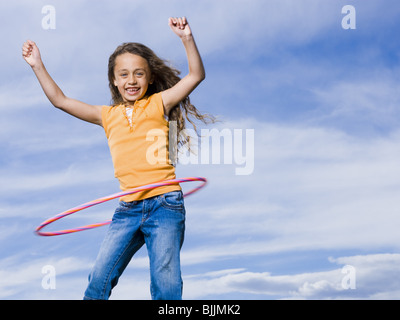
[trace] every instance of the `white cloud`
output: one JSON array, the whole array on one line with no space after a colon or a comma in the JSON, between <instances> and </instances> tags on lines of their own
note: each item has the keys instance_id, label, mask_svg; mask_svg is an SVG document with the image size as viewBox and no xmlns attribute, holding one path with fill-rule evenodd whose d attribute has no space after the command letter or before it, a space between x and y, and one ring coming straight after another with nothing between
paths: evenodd
<instances>
[{"instance_id":1,"label":"white cloud","mask_svg":"<svg viewBox=\"0 0 400 320\"><path fill-rule=\"evenodd\" d=\"M7 175L3 173L2 193L10 193L53 189L53 193L55 188L62 188L76 186L84 184L93 184L106 181L114 181L112 168L111 168L103 163L94 163L88 164L83 163L82 165L74 164L61 171L44 173L43 172L19 175L15 172L11 172L11 175Z\"/></svg>"},{"instance_id":2,"label":"white cloud","mask_svg":"<svg viewBox=\"0 0 400 320\"><path fill-rule=\"evenodd\" d=\"M352 79L338 80L325 87L319 87L313 91L315 99L320 107L314 111L314 115L311 115L310 122L327 123L345 123L347 130L363 132L362 127L374 126L382 130L389 130L398 126L399 122L398 110L400 105L400 101L397 91L398 84L397 75L397 70L386 70L381 68L378 70L371 70L367 73L363 73L363 79ZM379 82L375 82L377 78L379 78Z\"/></svg>"},{"instance_id":3,"label":"white cloud","mask_svg":"<svg viewBox=\"0 0 400 320\"><path fill-rule=\"evenodd\" d=\"M203 54L222 52L226 49L240 46L240 51L231 50L230 54L246 56L250 52L257 51L260 45L272 48L282 48L286 46L306 44L324 34L340 28L342 4L331 2L327 3L314 0L256 1L237 0L228 2L224 1L203 1L199 2L178 0L166 2L161 0L153 2L149 7L147 3L121 0L113 2L99 2L94 4L89 1L66 2L54 0L52 4L56 10L57 26L55 30L42 30L41 25L43 4L20 0L7 5L4 11L10 13L5 17L6 23L22 29L24 37L34 37L43 49L45 60L56 66L68 62L74 71L76 59L85 59L88 64L106 62L108 57L101 57L109 54L120 42L133 41L144 42L157 49L164 58L184 59L184 50L176 51L177 40L169 30L166 19L170 16L186 15L191 23ZM375 2L371 4L363 4L365 15L374 15L380 5ZM10 12L14 9L24 20L19 20ZM17 39L9 39L14 43Z\"/></svg>"},{"instance_id":4,"label":"white cloud","mask_svg":"<svg viewBox=\"0 0 400 320\"><path fill-rule=\"evenodd\" d=\"M13 81L9 83L2 84L0 87L0 109L4 112L8 113L21 112L24 108L28 108L32 105L37 105L47 103L46 98L40 90L40 88L37 83L33 83L31 77L25 77L17 82ZM23 92L23 95L20 93Z\"/></svg>"},{"instance_id":5,"label":"white cloud","mask_svg":"<svg viewBox=\"0 0 400 320\"><path fill-rule=\"evenodd\" d=\"M325 271L286 275L274 275L267 272L258 273L245 271L240 269L234 270L223 270L219 272L200 275L193 275L185 278L185 290L187 299L197 299L212 296L216 297L231 294L247 293L251 299L252 295L263 296L265 300L270 297L284 299L373 299L386 298L395 299L399 297L398 281L392 281L397 278L399 270L398 263L400 258L400 254L379 254L375 255L366 255L343 257L330 260L341 267ZM355 288L350 288L343 284L346 280L345 265L351 265L355 271L354 278Z\"/></svg>"},{"instance_id":6,"label":"white cloud","mask_svg":"<svg viewBox=\"0 0 400 320\"><path fill-rule=\"evenodd\" d=\"M273 243L298 249L300 245L309 248L333 248L376 247L398 243L398 234L395 230L397 193L400 189L400 172L397 164L400 156L398 149L400 134L396 131L390 136L372 139L356 138L339 131L320 127L288 126L269 124L255 121L248 123L226 123L226 128L255 128L255 173L246 177L235 176L232 166L226 165L200 165L183 166L178 168L179 175L183 176L197 173L210 179L208 186L188 200L188 230L197 236L207 231L214 238L222 238L229 234L244 238L250 229L252 236L274 237ZM264 246L271 241L265 240ZM213 201L207 201L213 195ZM370 229L376 230L372 235Z\"/></svg>"},{"instance_id":7,"label":"white cloud","mask_svg":"<svg viewBox=\"0 0 400 320\"><path fill-rule=\"evenodd\" d=\"M397 299L399 295L397 277L400 254L372 254L334 258L330 258L330 263L339 265L324 271L319 271L304 273L275 275L268 272L251 272L242 268L219 270L205 273L184 275L184 299L195 299L229 297L246 294L248 298L256 297L266 299ZM15 297L26 299L81 299L86 285L82 278L84 273L89 271L91 262L71 257L56 259L50 259L42 258L19 264L19 258L14 257L3 260L0 266L2 298ZM125 275L113 292L112 299L150 299L148 271L136 270L132 273ZM56 278L56 290L47 290L42 287L42 280L45 275L42 270L45 265L50 265L54 267ZM346 275L344 266L350 266L354 268L354 288L350 288L343 285Z\"/></svg>"},{"instance_id":8,"label":"white cloud","mask_svg":"<svg viewBox=\"0 0 400 320\"><path fill-rule=\"evenodd\" d=\"M0 267L1 282L0 283L0 298L5 299L12 297L17 297L17 299L38 299L50 296L49 295L49 291L44 289L42 286L42 280L46 273L42 273L43 267L50 265L54 267L57 287L57 279L61 280L63 276L82 270L89 270L91 264L81 258L69 257L64 257L59 259L55 258L41 258L29 260L24 262L22 257L14 256L2 260ZM56 290L52 293L60 293L59 300L66 296L66 292L61 292Z\"/></svg>"}]
</instances>

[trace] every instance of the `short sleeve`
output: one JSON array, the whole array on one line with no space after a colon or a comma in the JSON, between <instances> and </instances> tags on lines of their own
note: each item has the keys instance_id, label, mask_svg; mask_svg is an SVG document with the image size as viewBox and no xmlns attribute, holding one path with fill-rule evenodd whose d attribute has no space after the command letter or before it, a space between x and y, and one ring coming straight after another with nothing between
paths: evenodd
<instances>
[{"instance_id":1,"label":"short sleeve","mask_svg":"<svg viewBox=\"0 0 400 320\"><path fill-rule=\"evenodd\" d=\"M160 92L155 94L154 94L150 97L151 103L155 104L156 106L157 113L158 113L160 117L166 121L166 115L165 117L164 107L162 99L162 93Z\"/></svg>"},{"instance_id":2,"label":"short sleeve","mask_svg":"<svg viewBox=\"0 0 400 320\"><path fill-rule=\"evenodd\" d=\"M153 97L158 108L158 110L164 117L164 108L162 98L162 93L160 92L161 93L154 94Z\"/></svg>"},{"instance_id":3,"label":"short sleeve","mask_svg":"<svg viewBox=\"0 0 400 320\"><path fill-rule=\"evenodd\" d=\"M113 107L107 106L103 106L102 111L101 109L102 124L103 128L105 131L107 138L108 136L108 117L110 110Z\"/></svg>"}]
</instances>

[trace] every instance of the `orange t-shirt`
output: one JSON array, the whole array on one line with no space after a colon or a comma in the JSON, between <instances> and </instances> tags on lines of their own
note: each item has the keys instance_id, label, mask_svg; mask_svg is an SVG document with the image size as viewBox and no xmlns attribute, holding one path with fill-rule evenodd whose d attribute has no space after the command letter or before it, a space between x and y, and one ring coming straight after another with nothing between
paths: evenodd
<instances>
[{"instance_id":1,"label":"orange t-shirt","mask_svg":"<svg viewBox=\"0 0 400 320\"><path fill-rule=\"evenodd\" d=\"M164 111L161 93L157 93L143 98L135 102L131 118L128 118L128 114L124 105L112 106L104 106L102 109L102 122L107 138L114 166L115 176L120 181L120 186L123 191L165 180L175 179L175 169L169 158L169 123L164 117ZM128 202L140 200L173 191L181 190L180 185L170 185L121 197L121 200Z\"/></svg>"}]
</instances>

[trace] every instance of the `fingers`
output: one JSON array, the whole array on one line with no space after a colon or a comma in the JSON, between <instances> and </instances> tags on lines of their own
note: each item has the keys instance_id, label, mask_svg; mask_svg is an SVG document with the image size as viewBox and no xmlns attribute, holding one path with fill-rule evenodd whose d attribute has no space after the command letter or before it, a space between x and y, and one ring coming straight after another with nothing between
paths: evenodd
<instances>
[{"instance_id":1,"label":"fingers","mask_svg":"<svg viewBox=\"0 0 400 320\"><path fill-rule=\"evenodd\" d=\"M172 26L177 27L182 30L186 28L185 27L188 23L186 17L179 18L175 17L171 17L170 19L169 17L169 25Z\"/></svg>"},{"instance_id":2,"label":"fingers","mask_svg":"<svg viewBox=\"0 0 400 320\"><path fill-rule=\"evenodd\" d=\"M34 41L28 40L23 44L22 50L24 58L25 57L29 57L32 52L33 48L37 45L33 42Z\"/></svg>"},{"instance_id":3,"label":"fingers","mask_svg":"<svg viewBox=\"0 0 400 320\"><path fill-rule=\"evenodd\" d=\"M32 47L28 46L30 45L24 44L23 48L22 49L22 53L24 57L28 57L31 53L32 51Z\"/></svg>"},{"instance_id":4,"label":"fingers","mask_svg":"<svg viewBox=\"0 0 400 320\"><path fill-rule=\"evenodd\" d=\"M28 40L24 43L23 47L27 47L34 48L32 47L36 46L35 42L31 41L32 40Z\"/></svg>"}]
</instances>

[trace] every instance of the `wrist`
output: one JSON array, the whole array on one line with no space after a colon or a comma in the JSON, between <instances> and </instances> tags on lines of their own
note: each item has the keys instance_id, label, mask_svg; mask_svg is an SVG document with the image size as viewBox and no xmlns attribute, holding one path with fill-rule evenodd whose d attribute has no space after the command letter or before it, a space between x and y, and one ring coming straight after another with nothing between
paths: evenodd
<instances>
[{"instance_id":1,"label":"wrist","mask_svg":"<svg viewBox=\"0 0 400 320\"><path fill-rule=\"evenodd\" d=\"M44 68L44 65L42 61L41 61L37 63L36 62L33 66L32 64L31 67L33 70L33 71L37 72L35 71L39 71Z\"/></svg>"},{"instance_id":2,"label":"wrist","mask_svg":"<svg viewBox=\"0 0 400 320\"><path fill-rule=\"evenodd\" d=\"M185 35L181 37L182 42L189 42L194 40L193 35L191 34L187 35Z\"/></svg>"}]
</instances>

